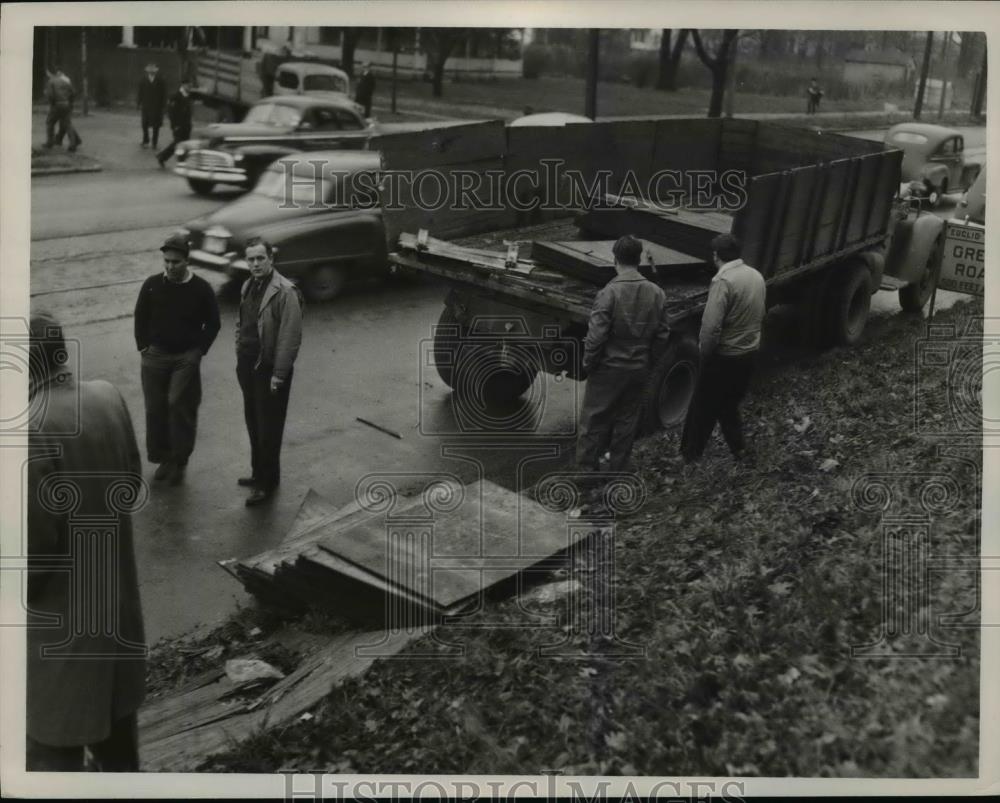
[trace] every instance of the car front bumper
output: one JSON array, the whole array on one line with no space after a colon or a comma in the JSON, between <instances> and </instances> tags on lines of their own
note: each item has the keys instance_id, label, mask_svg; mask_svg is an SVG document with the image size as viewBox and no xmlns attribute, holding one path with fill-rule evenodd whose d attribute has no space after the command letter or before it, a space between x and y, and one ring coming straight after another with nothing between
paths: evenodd
<instances>
[{"instance_id":1,"label":"car front bumper","mask_svg":"<svg viewBox=\"0 0 1000 803\"><path fill-rule=\"evenodd\" d=\"M190 179L237 185L247 184L247 174L242 168L222 169L214 169L210 170L190 167L182 164L174 167L174 172L178 175Z\"/></svg>"},{"instance_id":2,"label":"car front bumper","mask_svg":"<svg viewBox=\"0 0 1000 803\"><path fill-rule=\"evenodd\" d=\"M189 262L197 267L225 273L234 278L244 278L249 275L249 269L245 260L236 257L235 253L231 252L224 254L211 253L201 249L193 249L189 255Z\"/></svg>"}]
</instances>

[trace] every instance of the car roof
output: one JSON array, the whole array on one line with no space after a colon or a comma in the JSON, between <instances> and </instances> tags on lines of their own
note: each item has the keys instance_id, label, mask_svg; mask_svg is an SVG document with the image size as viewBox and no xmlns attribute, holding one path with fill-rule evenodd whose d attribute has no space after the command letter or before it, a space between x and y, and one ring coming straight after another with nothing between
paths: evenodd
<instances>
[{"instance_id":1,"label":"car roof","mask_svg":"<svg viewBox=\"0 0 1000 803\"><path fill-rule=\"evenodd\" d=\"M541 126L560 126L570 123L589 123L593 121L590 118L576 114L561 112L547 112L532 114L520 117L510 122L508 127Z\"/></svg>"},{"instance_id":2,"label":"car roof","mask_svg":"<svg viewBox=\"0 0 1000 803\"><path fill-rule=\"evenodd\" d=\"M348 74L342 70L330 65L312 62L285 62L278 66L278 70L287 70L296 72L300 75L305 74L321 74L334 75L348 80Z\"/></svg>"},{"instance_id":3,"label":"car roof","mask_svg":"<svg viewBox=\"0 0 1000 803\"><path fill-rule=\"evenodd\" d=\"M333 150L325 151L311 151L289 154L273 162L271 167L281 163L290 161L296 164L306 164L316 162L323 162L323 175L363 172L369 170L377 170L381 168L381 154L375 151Z\"/></svg>"},{"instance_id":4,"label":"car roof","mask_svg":"<svg viewBox=\"0 0 1000 803\"><path fill-rule=\"evenodd\" d=\"M272 103L289 106L301 109L319 107L334 107L355 112L355 104L346 95L334 93L329 93L322 95L276 95L261 99L256 105L263 103Z\"/></svg>"},{"instance_id":5,"label":"car roof","mask_svg":"<svg viewBox=\"0 0 1000 803\"><path fill-rule=\"evenodd\" d=\"M961 136L960 132L955 129L928 123L910 122L895 124L887 133L887 138L891 138L893 134L903 131L917 134L921 134L927 137L928 141L936 143L953 136Z\"/></svg>"}]
</instances>

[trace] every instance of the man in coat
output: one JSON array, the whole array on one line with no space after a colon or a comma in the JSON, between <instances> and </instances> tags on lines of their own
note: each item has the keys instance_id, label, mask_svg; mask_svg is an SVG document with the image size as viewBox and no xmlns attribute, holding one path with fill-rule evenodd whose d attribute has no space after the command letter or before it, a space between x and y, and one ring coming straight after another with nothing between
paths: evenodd
<instances>
[{"instance_id":1,"label":"man in coat","mask_svg":"<svg viewBox=\"0 0 1000 803\"><path fill-rule=\"evenodd\" d=\"M46 88L46 98L49 103L49 110L46 121L46 139L45 148L51 148L56 144L61 145L64 137L68 137L69 151L74 152L82 142L72 123L72 108L75 92L70 80L57 64L48 71L48 82Z\"/></svg>"},{"instance_id":2,"label":"man in coat","mask_svg":"<svg viewBox=\"0 0 1000 803\"><path fill-rule=\"evenodd\" d=\"M365 117L370 117L375 85L375 77L372 71L371 62L365 64L364 69L358 82L355 100L364 107L364 111Z\"/></svg>"},{"instance_id":3,"label":"man in coat","mask_svg":"<svg viewBox=\"0 0 1000 803\"><path fill-rule=\"evenodd\" d=\"M172 141L156 155L160 167L164 168L166 162L174 153L177 144L190 138L192 129L192 101L190 97L190 86L186 80L180 84L177 92L170 99L167 106L167 113L172 133Z\"/></svg>"},{"instance_id":4,"label":"man in coat","mask_svg":"<svg viewBox=\"0 0 1000 803\"><path fill-rule=\"evenodd\" d=\"M142 147L146 148L151 145L155 150L158 146L159 131L162 124L167 97L166 83L158 74L158 66L154 63L149 63L145 69L145 74L138 87L137 96L137 106L141 113L141 123L143 134Z\"/></svg>"},{"instance_id":5,"label":"man in coat","mask_svg":"<svg viewBox=\"0 0 1000 803\"><path fill-rule=\"evenodd\" d=\"M700 330L701 371L689 405L681 439L681 453L686 463L693 463L700 458L717 422L735 459L742 459L746 447L738 408L749 386L761 340L761 329L766 310L766 294L765 281L759 272L740 259L742 244L734 237L725 233L714 238L711 244L712 258L717 270L711 282Z\"/></svg>"},{"instance_id":6,"label":"man in coat","mask_svg":"<svg viewBox=\"0 0 1000 803\"><path fill-rule=\"evenodd\" d=\"M290 48L286 45L281 48L280 52L276 53L268 51L263 54L258 65L258 69L262 84L262 97L268 97L274 94L274 85L278 66L289 58L290 54Z\"/></svg>"},{"instance_id":7,"label":"man in coat","mask_svg":"<svg viewBox=\"0 0 1000 803\"><path fill-rule=\"evenodd\" d=\"M642 242L630 235L624 235L613 246L616 275L596 296L590 317L582 365L588 377L580 417L580 432L577 447L577 463L584 472L597 472L600 458L607 448L610 452L609 471L616 472L626 471L639 420L643 396L651 365L669 339L665 294L661 288L641 275L638 269L643 251Z\"/></svg>"},{"instance_id":8,"label":"man in coat","mask_svg":"<svg viewBox=\"0 0 1000 803\"><path fill-rule=\"evenodd\" d=\"M220 328L219 310L214 291L208 282L193 273L188 266L189 243L183 233L169 236L161 247L164 270L146 279L140 290L134 313L134 331L136 346L141 355L141 377L146 413L146 441L149 461L159 464L153 479L169 481L173 485L180 484L195 443L198 409L201 399L200 361L213 344Z\"/></svg>"},{"instance_id":9,"label":"man in coat","mask_svg":"<svg viewBox=\"0 0 1000 803\"><path fill-rule=\"evenodd\" d=\"M145 694L146 647L134 555L131 515L146 498L136 441L128 409L117 388L104 381L77 381L65 368L66 350L61 328L52 316L39 312L31 315L29 398L38 415L31 425L27 473L28 605L27 635L26 764L28 771L83 771L85 746L100 771L137 771L139 767L136 714Z\"/></svg>"},{"instance_id":10,"label":"man in coat","mask_svg":"<svg viewBox=\"0 0 1000 803\"><path fill-rule=\"evenodd\" d=\"M267 240L257 237L246 241L245 258L252 276L242 285L236 332L237 376L243 396L245 420L251 447L251 476L238 479L238 485L252 488L246 506L259 505L272 497L280 481L280 452L294 366L301 340L302 303L298 288L273 268L273 248Z\"/></svg>"}]
</instances>

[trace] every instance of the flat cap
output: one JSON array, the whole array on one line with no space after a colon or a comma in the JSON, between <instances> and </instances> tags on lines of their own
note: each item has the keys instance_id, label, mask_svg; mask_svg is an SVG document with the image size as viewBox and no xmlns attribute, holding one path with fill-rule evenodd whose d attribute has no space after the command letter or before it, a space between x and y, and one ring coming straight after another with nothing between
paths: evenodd
<instances>
[{"instance_id":1,"label":"flat cap","mask_svg":"<svg viewBox=\"0 0 1000 803\"><path fill-rule=\"evenodd\" d=\"M161 251L173 250L182 253L186 256L190 253L190 245L186 235L179 233L174 233L169 236L160 248Z\"/></svg>"}]
</instances>

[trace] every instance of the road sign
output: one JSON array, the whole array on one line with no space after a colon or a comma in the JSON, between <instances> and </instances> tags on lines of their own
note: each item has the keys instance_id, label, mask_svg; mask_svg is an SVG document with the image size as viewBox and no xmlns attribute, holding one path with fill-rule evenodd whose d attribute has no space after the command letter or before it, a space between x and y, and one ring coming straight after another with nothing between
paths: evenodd
<instances>
[{"instance_id":1,"label":"road sign","mask_svg":"<svg viewBox=\"0 0 1000 803\"><path fill-rule=\"evenodd\" d=\"M938 287L942 289L979 296L984 295L985 279L985 228L979 224L950 219L946 224L944 247Z\"/></svg>"}]
</instances>

